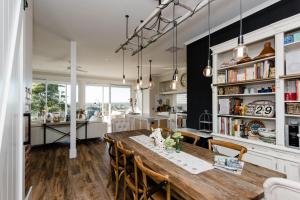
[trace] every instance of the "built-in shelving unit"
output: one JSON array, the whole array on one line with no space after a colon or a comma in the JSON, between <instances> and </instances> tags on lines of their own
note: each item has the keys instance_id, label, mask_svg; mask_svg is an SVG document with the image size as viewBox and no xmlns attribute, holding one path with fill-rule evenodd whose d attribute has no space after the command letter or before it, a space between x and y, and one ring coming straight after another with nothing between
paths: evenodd
<instances>
[{"instance_id":1,"label":"built-in shelving unit","mask_svg":"<svg viewBox=\"0 0 300 200\"><path fill-rule=\"evenodd\" d=\"M265 42L270 42L271 46L275 49L275 55L241 64L225 65L232 62L233 49L237 47L237 39L230 40L212 47L213 63L213 82L212 86L213 96L213 138L219 140L223 140L242 145L247 147L248 151L244 159L249 162L265 167L282 172L287 174L288 178L296 176L298 181L300 180L300 147L294 147L298 142L291 142L291 132L299 129L298 133L300 133L300 112L297 106L295 114L290 114L293 110L290 109L291 105L300 103L300 98L296 99L293 94L286 93L286 89L291 80L300 80L300 69L296 66L287 70L286 65L300 63L300 41L285 44L285 36L295 31L300 31L300 14L284 20L272 25L249 33L244 36L246 45L248 49L248 56L254 58L258 56L264 47ZM269 109L275 109L275 113L258 115L256 112L258 102L262 105L267 105ZM249 130L255 127L265 127L272 136L266 139L262 132ZM252 65L255 71L262 65L264 76L251 75ZM265 66L272 67L272 73L265 75ZM227 153L221 149L218 149L219 153ZM293 134L293 140L300 135ZM298 122L294 127L289 125ZM229 105L229 113L226 105ZM288 107L290 112L286 112ZM292 100L286 100L287 97ZM245 74L243 77L243 70Z\"/></svg>"}]
</instances>

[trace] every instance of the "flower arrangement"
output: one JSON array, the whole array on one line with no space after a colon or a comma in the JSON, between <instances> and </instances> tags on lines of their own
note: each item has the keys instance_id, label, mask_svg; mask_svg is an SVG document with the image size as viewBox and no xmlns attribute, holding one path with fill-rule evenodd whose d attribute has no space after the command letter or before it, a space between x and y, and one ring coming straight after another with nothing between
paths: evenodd
<instances>
[{"instance_id":1,"label":"flower arrangement","mask_svg":"<svg viewBox=\"0 0 300 200\"><path fill-rule=\"evenodd\" d=\"M183 138L183 137L180 132L175 132L172 136L172 138L174 138L176 143L175 146L177 154L178 153L179 153L181 149L180 140L184 139Z\"/></svg>"},{"instance_id":2,"label":"flower arrangement","mask_svg":"<svg viewBox=\"0 0 300 200\"><path fill-rule=\"evenodd\" d=\"M169 137L164 141L164 143L165 147L167 148L171 148L177 143L174 141L175 140Z\"/></svg>"}]
</instances>

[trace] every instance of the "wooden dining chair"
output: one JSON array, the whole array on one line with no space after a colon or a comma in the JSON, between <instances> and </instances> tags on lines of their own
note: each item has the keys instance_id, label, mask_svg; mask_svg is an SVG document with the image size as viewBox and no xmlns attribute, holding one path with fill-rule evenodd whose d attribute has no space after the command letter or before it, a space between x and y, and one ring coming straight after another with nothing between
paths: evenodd
<instances>
[{"instance_id":1,"label":"wooden dining chair","mask_svg":"<svg viewBox=\"0 0 300 200\"><path fill-rule=\"evenodd\" d=\"M209 149L210 151L214 151L213 145L214 146L220 146L230 149L234 150L239 151L239 153L236 157L239 159L237 160L242 160L243 155L247 152L247 148L243 146L236 144L230 142L217 140L211 139L208 140L209 144Z\"/></svg>"},{"instance_id":2,"label":"wooden dining chair","mask_svg":"<svg viewBox=\"0 0 300 200\"><path fill-rule=\"evenodd\" d=\"M124 167L122 163L121 165L120 158L120 154L118 150L116 141L112 139L106 134L104 136L104 140L109 146L108 152L110 157L110 166L113 171L115 178L115 200L118 198L119 184L121 178L124 174ZM111 180L112 182L112 171L111 171L108 184L107 185L108 188Z\"/></svg>"},{"instance_id":3,"label":"wooden dining chair","mask_svg":"<svg viewBox=\"0 0 300 200\"><path fill-rule=\"evenodd\" d=\"M134 156L135 166L135 170L139 169L142 173L143 192L142 199L145 200L151 199L156 200L170 200L171 198L171 190L170 186L169 177L168 175L162 175L146 167L139 156ZM150 181L151 180L155 182L155 184L150 185L149 183ZM148 179L149 177L150 179L149 181Z\"/></svg>"},{"instance_id":4,"label":"wooden dining chair","mask_svg":"<svg viewBox=\"0 0 300 200\"><path fill-rule=\"evenodd\" d=\"M135 170L134 165L135 165L133 159L134 155L134 151L130 150L125 148L121 141L120 141L118 142L117 143L117 147L119 151L119 152L123 154L124 174L124 195L123 199L126 200L127 194L127 188L129 188L133 194L133 198L134 200L138 200L139 196L143 193L143 190L142 189L138 187L138 181L137 170Z\"/></svg>"},{"instance_id":5,"label":"wooden dining chair","mask_svg":"<svg viewBox=\"0 0 300 200\"><path fill-rule=\"evenodd\" d=\"M184 141L189 143L190 142L194 145L196 145L199 140L200 140L200 136L193 134L194 133L180 131L182 136L184 137L183 139Z\"/></svg>"}]
</instances>

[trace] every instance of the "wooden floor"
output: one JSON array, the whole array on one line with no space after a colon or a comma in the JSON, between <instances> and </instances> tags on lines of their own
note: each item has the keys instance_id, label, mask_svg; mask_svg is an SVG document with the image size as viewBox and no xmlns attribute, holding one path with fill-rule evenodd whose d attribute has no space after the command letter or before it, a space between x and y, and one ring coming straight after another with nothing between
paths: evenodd
<instances>
[{"instance_id":1,"label":"wooden floor","mask_svg":"<svg viewBox=\"0 0 300 200\"><path fill-rule=\"evenodd\" d=\"M76 159L71 160L68 158L69 154L69 145L57 144L44 147L38 147L32 148L30 156L28 177L30 177L29 181L33 187L33 200L57 200L61 199L66 200L75 200L79 199L85 200L102 199L100 200L113 199L113 186L106 188L108 180L109 168L109 157L107 153L107 147L104 142L97 140L91 140L78 143L77 146L78 155Z\"/></svg>"}]
</instances>

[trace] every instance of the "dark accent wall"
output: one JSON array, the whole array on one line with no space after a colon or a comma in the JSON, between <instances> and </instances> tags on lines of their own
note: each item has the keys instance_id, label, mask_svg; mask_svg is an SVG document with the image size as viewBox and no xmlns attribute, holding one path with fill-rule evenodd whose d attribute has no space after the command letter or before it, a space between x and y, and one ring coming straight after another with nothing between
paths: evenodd
<instances>
[{"instance_id":1,"label":"dark accent wall","mask_svg":"<svg viewBox=\"0 0 300 200\"><path fill-rule=\"evenodd\" d=\"M188 114L187 123L187 127L199 129L198 119L200 115L206 109L210 112L212 112L212 99L211 86L212 78L205 78L202 74L203 68L207 65L208 55L208 36L192 43L187 46L187 108ZM247 33L266 26L275 22L294 15L300 13L300 0L282 0L248 17L243 19L243 32ZM211 39L212 46L216 45L237 37L239 32L239 22L236 22L212 34Z\"/></svg>"}]
</instances>

